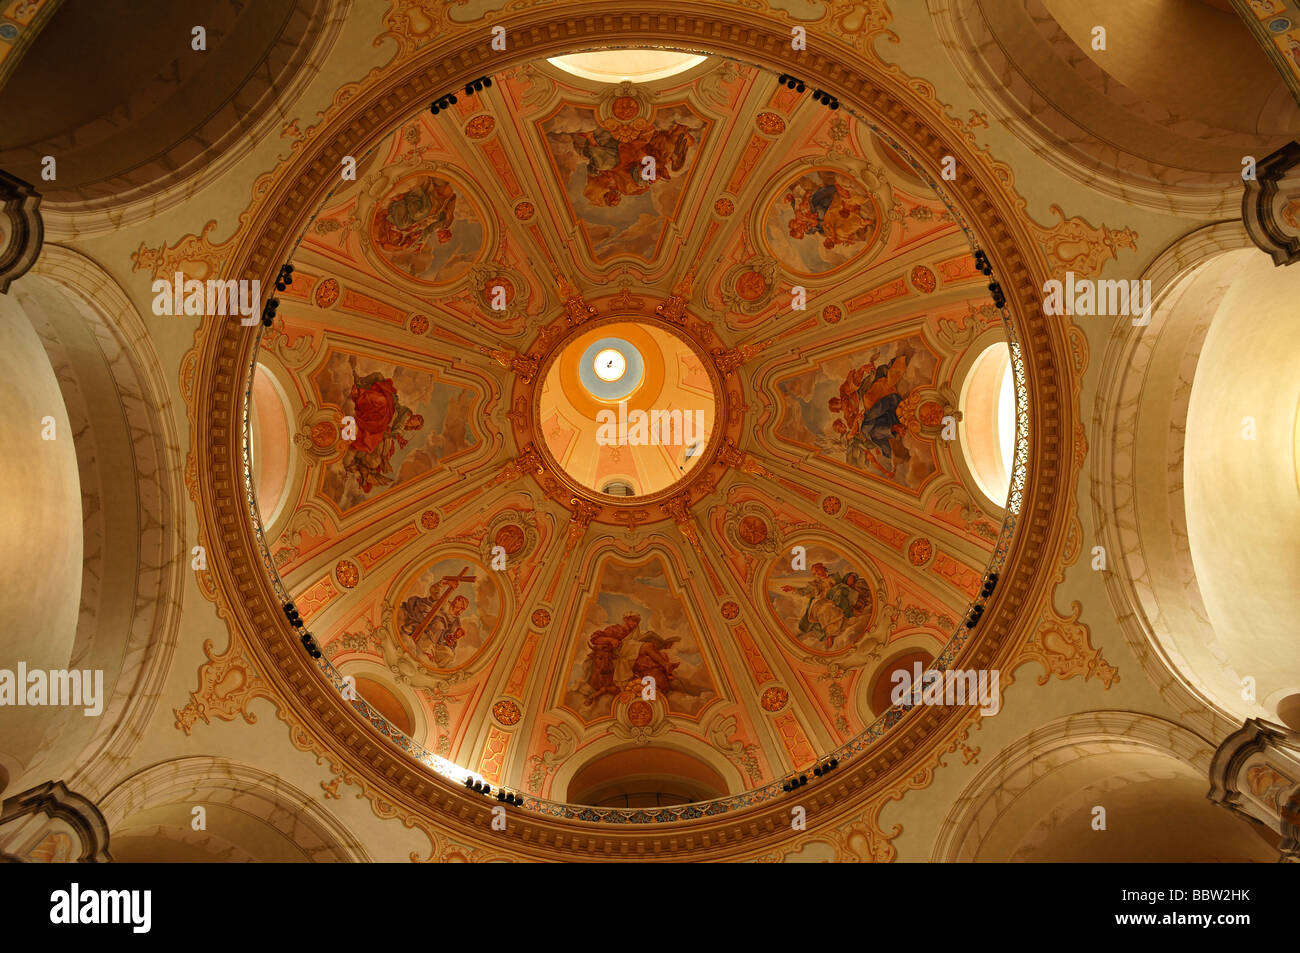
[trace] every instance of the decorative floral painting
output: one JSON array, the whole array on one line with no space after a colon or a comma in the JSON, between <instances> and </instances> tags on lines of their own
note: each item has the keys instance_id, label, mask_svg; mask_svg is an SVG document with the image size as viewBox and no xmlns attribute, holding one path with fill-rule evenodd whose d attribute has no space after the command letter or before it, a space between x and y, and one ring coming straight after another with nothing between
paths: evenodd
<instances>
[{"instance_id":1,"label":"decorative floral painting","mask_svg":"<svg viewBox=\"0 0 1300 953\"><path fill-rule=\"evenodd\" d=\"M377 495L384 489L402 484L469 450L477 442L469 423L477 401L473 391L438 380L429 372L336 350L312 377L322 406L336 406L355 422L355 434L350 440L342 429L337 436L345 448L342 458L326 466L322 482L323 494L344 512Z\"/></svg>"},{"instance_id":2,"label":"decorative floral painting","mask_svg":"<svg viewBox=\"0 0 1300 953\"><path fill-rule=\"evenodd\" d=\"M576 655L570 671L565 698L566 705L588 721L610 715L614 701L640 698L646 675L654 678L656 695L666 702L670 711L695 716L716 693L680 598L670 590L662 562L656 557L636 566L610 561L603 565L596 598L590 603L580 623Z\"/></svg>"},{"instance_id":3,"label":"decorative floral painting","mask_svg":"<svg viewBox=\"0 0 1300 953\"><path fill-rule=\"evenodd\" d=\"M440 285L455 281L465 274L482 253L485 233L481 216L459 186L449 179L422 171L400 179L376 206L370 220L370 237L380 258L397 271L423 283Z\"/></svg>"},{"instance_id":4,"label":"decorative floral painting","mask_svg":"<svg viewBox=\"0 0 1300 953\"><path fill-rule=\"evenodd\" d=\"M789 636L803 648L822 654L835 654L854 646L869 629L874 610L874 598L869 577L847 559L825 546L815 545L807 548L805 569L793 569L790 559L784 557L775 563L767 578L768 599L774 613Z\"/></svg>"},{"instance_id":5,"label":"decorative floral painting","mask_svg":"<svg viewBox=\"0 0 1300 953\"><path fill-rule=\"evenodd\" d=\"M404 649L426 667L438 670L449 670L462 667L472 661L495 632L501 616L501 597L494 574L476 561L464 558L448 558L433 563L404 588L395 608L394 625Z\"/></svg>"},{"instance_id":6,"label":"decorative floral painting","mask_svg":"<svg viewBox=\"0 0 1300 953\"><path fill-rule=\"evenodd\" d=\"M843 463L858 471L917 491L938 468L931 439L920 436L920 423L916 413L922 386L932 384L936 360L920 338L915 336L825 360L811 370L777 382L784 404L784 413L775 433L781 438L803 447L815 448L820 455Z\"/></svg>"},{"instance_id":7,"label":"decorative floral painting","mask_svg":"<svg viewBox=\"0 0 1300 953\"><path fill-rule=\"evenodd\" d=\"M763 222L763 233L770 252L786 269L800 274L819 275L833 270L855 259L873 244L880 228L881 213L875 200L862 184L841 172L828 169L818 169L800 175L774 195Z\"/></svg>"}]
</instances>

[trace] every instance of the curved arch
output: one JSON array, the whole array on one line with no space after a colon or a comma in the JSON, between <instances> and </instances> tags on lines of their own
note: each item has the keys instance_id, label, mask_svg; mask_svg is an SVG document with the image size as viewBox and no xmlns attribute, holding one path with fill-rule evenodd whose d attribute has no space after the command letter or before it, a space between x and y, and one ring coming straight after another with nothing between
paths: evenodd
<instances>
[{"instance_id":1,"label":"curved arch","mask_svg":"<svg viewBox=\"0 0 1300 953\"><path fill-rule=\"evenodd\" d=\"M220 808L234 818L237 813L256 820L259 834L279 832L279 840L274 849L284 851L287 845L303 859L318 862L366 862L371 858L356 836L317 800L276 775L224 758L184 757L156 764L124 779L103 797L99 806L114 839L126 832L138 832L138 836L156 836L161 828L178 832L189 829L192 807ZM220 838L242 853L229 859L283 859L265 856L271 837L244 838L228 829ZM165 810L180 807L180 813Z\"/></svg>"},{"instance_id":2,"label":"curved arch","mask_svg":"<svg viewBox=\"0 0 1300 953\"><path fill-rule=\"evenodd\" d=\"M85 553L81 606L68 666L105 670L103 710L98 718L84 718L78 709L61 709L47 727L38 764L42 773L66 777L73 788L94 797L143 734L162 690L177 641L184 573L188 565L180 446L160 362L144 322L117 283L93 261L65 247L47 244L33 272L15 285L12 294L23 305L59 370L61 388L67 397L83 495ZM118 476L134 472L128 494Z\"/></svg>"},{"instance_id":3,"label":"curved arch","mask_svg":"<svg viewBox=\"0 0 1300 953\"><path fill-rule=\"evenodd\" d=\"M1233 653L1225 646L1204 603L1190 542L1184 478L1186 427L1197 365L1211 324L1234 281L1251 262L1265 259L1251 244L1239 221L1204 227L1180 239L1158 256L1142 277L1152 282L1152 323L1112 339L1103 358L1093 424L1102 435L1091 463L1094 520L1112 568L1103 577L1123 630L1145 672L1171 706L1207 737L1222 739L1248 717L1272 717L1273 712L1242 698L1242 675L1262 676L1263 672L1235 672ZM1163 453L1150 454L1151 447L1163 447Z\"/></svg>"},{"instance_id":4,"label":"curved arch","mask_svg":"<svg viewBox=\"0 0 1300 953\"><path fill-rule=\"evenodd\" d=\"M1176 860L1194 859L1179 852L1183 837L1169 838L1159 819L1180 815L1184 833L1190 823L1199 828L1205 852L1225 860L1273 860L1269 847L1249 826L1215 808L1203 797L1213 749L1203 738L1174 723L1140 713L1096 710L1060 718L1014 741L988 763L965 787L944 820L931 852L932 862L1077 859ZM1106 808L1108 837L1091 826L1092 811L1097 806Z\"/></svg>"},{"instance_id":5,"label":"curved arch","mask_svg":"<svg viewBox=\"0 0 1300 953\"><path fill-rule=\"evenodd\" d=\"M911 679L915 671L914 666L919 663L923 672L931 666L938 653L942 651L942 640L924 631L917 631L891 641L888 647L889 652L870 679L861 679L857 689L855 700L859 716L864 723L869 723L882 715L895 704L892 698L898 683L893 677L895 671L906 671Z\"/></svg>"},{"instance_id":6,"label":"curved arch","mask_svg":"<svg viewBox=\"0 0 1300 953\"><path fill-rule=\"evenodd\" d=\"M1159 2L1128 3L1105 18L1105 49L1095 50L1094 5L1065 0L1025 0L1021 4L984 0L926 0L944 47L985 110L1035 155L1075 181L1107 196L1162 212L1203 218L1234 215L1239 207L1241 157L1280 148L1292 135L1300 116L1289 90L1238 15L1209 4L1186 3L1175 17ZM1150 38L1158 30L1162 42L1152 45Z\"/></svg>"},{"instance_id":7,"label":"curved arch","mask_svg":"<svg viewBox=\"0 0 1300 953\"><path fill-rule=\"evenodd\" d=\"M0 568L7 582L0 594L0 615L9 622L2 636L4 677L8 683L18 666L44 671L71 668L79 603L83 594L82 477L77 445L78 403L67 391L65 366L50 357L31 317L32 305L21 290L32 287L25 277L0 299L0 370L10 391L9 407L0 426L7 452L0 464L7 495L5 518L0 523ZM82 710L39 705L15 705L12 697L0 708L0 766L20 791L52 776L37 773L58 729L72 709L84 723Z\"/></svg>"},{"instance_id":8,"label":"curved arch","mask_svg":"<svg viewBox=\"0 0 1300 953\"><path fill-rule=\"evenodd\" d=\"M723 780L729 792L743 791L747 785L739 768L706 743L679 730L672 730L655 738L655 747L679 752L717 772ZM551 797L566 801L569 785L584 769L609 756L634 747L625 739L608 733L581 748L559 766L551 783Z\"/></svg>"},{"instance_id":9,"label":"curved arch","mask_svg":"<svg viewBox=\"0 0 1300 953\"><path fill-rule=\"evenodd\" d=\"M52 232L81 239L149 218L180 203L230 170L243 155L236 143L269 139L283 127L288 108L304 91L316 71L310 64L326 55L343 29L346 5L340 0L279 0L258 10L243 10L216 2L185 10L135 10L130 4L70 5L52 15L6 82L6 97L38 105L16 116L0 165L19 170L39 170L46 153L57 157L59 174L45 194L46 225ZM100 73L96 84L73 102L58 99L69 61L92 62L84 68ZM205 24L207 49L193 56L189 24ZM124 36L130 37L138 56L109 58ZM213 75L235 76L230 87L213 82ZM50 115L67 118L68 123L50 130Z\"/></svg>"},{"instance_id":10,"label":"curved arch","mask_svg":"<svg viewBox=\"0 0 1300 953\"><path fill-rule=\"evenodd\" d=\"M381 697L377 700L370 697L365 683L371 683L377 686L380 690L393 696L393 701L401 706L403 715L410 720L410 730L404 731L408 736L426 741L432 739L430 720L425 706L421 704L416 694L395 680L391 669L378 661L368 658L354 658L339 664L338 669L345 676L352 675L357 681L357 693L374 709L379 711L393 724L401 726L383 710L389 703L388 699Z\"/></svg>"},{"instance_id":11,"label":"curved arch","mask_svg":"<svg viewBox=\"0 0 1300 953\"><path fill-rule=\"evenodd\" d=\"M960 447L962 461L985 499L1000 514L1009 496L1013 466L1016 410L1010 349L1000 335L988 342L978 341L969 349L968 356L974 359L962 371L958 406L961 410Z\"/></svg>"}]
</instances>

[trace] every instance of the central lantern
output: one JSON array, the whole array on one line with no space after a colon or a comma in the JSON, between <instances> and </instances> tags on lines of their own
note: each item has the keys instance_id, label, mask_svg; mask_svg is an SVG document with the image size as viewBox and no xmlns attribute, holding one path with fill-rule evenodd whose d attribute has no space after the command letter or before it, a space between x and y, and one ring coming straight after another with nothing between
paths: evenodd
<instances>
[{"instance_id":1,"label":"central lantern","mask_svg":"<svg viewBox=\"0 0 1300 953\"><path fill-rule=\"evenodd\" d=\"M538 425L547 453L567 476L585 488L607 494L637 497L655 494L673 487L700 461L713 433L717 396L715 377L706 368L711 361L689 339L665 326L637 320L620 320L575 333L559 346L544 377L538 399Z\"/></svg>"}]
</instances>

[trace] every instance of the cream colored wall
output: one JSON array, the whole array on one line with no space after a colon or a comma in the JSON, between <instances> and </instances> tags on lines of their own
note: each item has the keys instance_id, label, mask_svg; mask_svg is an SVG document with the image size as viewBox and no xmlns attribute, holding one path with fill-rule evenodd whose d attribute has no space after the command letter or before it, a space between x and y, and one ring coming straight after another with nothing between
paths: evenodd
<instances>
[{"instance_id":1,"label":"cream colored wall","mask_svg":"<svg viewBox=\"0 0 1300 953\"><path fill-rule=\"evenodd\" d=\"M76 627L82 571L82 504L72 429L54 370L16 295L0 296L0 378L6 382L6 409L0 420L0 486L4 487L0 513L0 615L5 634L0 646L0 667L15 673L20 662L32 669L63 669L69 666ZM17 793L44 779L27 777L27 766L39 749L47 727L62 716L59 707L0 707L0 759L9 775L8 794ZM42 440L43 419L53 418L55 440Z\"/></svg>"},{"instance_id":2,"label":"cream colored wall","mask_svg":"<svg viewBox=\"0 0 1300 953\"><path fill-rule=\"evenodd\" d=\"M1202 595L1217 638L1212 650L1222 675L1218 681L1224 692L1240 693L1243 677L1257 680L1257 696L1270 716L1283 696L1300 691L1300 502L1295 469L1295 423L1300 394L1300 276L1294 269L1276 268L1262 252L1254 256L1233 283L1215 313L1198 361L1188 412L1184 469L1188 536ZM1243 431L1252 421L1257 432L1252 440Z\"/></svg>"}]
</instances>

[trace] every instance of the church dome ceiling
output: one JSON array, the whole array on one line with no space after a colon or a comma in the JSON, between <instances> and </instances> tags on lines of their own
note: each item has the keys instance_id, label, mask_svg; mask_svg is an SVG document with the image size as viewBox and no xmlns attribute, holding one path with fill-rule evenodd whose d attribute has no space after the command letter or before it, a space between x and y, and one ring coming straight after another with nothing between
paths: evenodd
<instances>
[{"instance_id":1,"label":"church dome ceiling","mask_svg":"<svg viewBox=\"0 0 1300 953\"><path fill-rule=\"evenodd\" d=\"M874 743L900 715L887 704L891 670L946 659L999 548L1004 513L978 489L945 427L958 419L963 374L1003 327L961 224L916 166L864 120L797 95L766 70L715 57L652 81L603 81L540 61L496 73L490 88L401 123L328 195L293 253L294 279L258 344L250 418L254 479L268 557L334 673L352 680L379 730L500 786L563 803L575 776L605 804L616 803L620 751L642 750L646 777L658 758L672 790L736 796L801 772L852 743ZM293 444L289 460L256 450L286 429ZM638 797L655 786L639 775Z\"/></svg>"}]
</instances>

